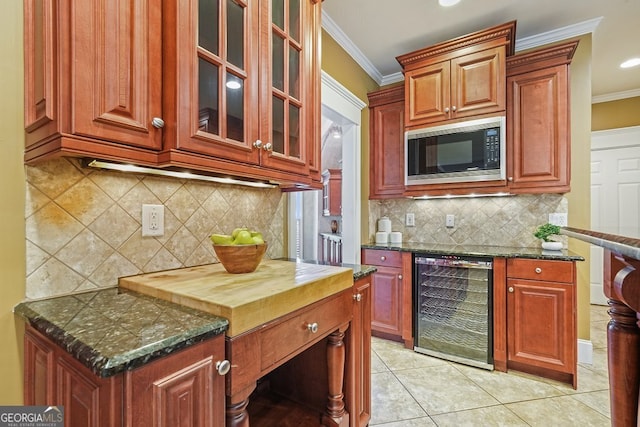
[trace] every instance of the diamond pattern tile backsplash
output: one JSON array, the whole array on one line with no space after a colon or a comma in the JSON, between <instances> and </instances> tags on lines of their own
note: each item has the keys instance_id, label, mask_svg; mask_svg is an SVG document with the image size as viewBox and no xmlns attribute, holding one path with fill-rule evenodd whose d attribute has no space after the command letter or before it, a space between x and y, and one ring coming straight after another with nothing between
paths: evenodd
<instances>
[{"instance_id":1,"label":"diamond pattern tile backsplash","mask_svg":"<svg viewBox=\"0 0 640 427\"><path fill-rule=\"evenodd\" d=\"M279 189L254 189L245 187L81 168L75 159L62 158L26 168L27 183L26 200L27 272L26 295L29 300L115 286L119 277L136 274L217 262L209 237L213 232L230 233L235 227L246 226L262 231L269 246L266 258L283 257L284 198ZM141 237L141 210L142 204L163 204L165 208L165 234L161 237Z\"/></svg>"},{"instance_id":2,"label":"diamond pattern tile backsplash","mask_svg":"<svg viewBox=\"0 0 640 427\"><path fill-rule=\"evenodd\" d=\"M408 199L395 199L369 202L369 218L370 242L375 241L375 233L377 229L377 220L383 216L389 217L392 224L392 230L403 232L403 242L451 244L456 245L478 245L528 247L538 247L540 244L533 234L538 225L548 222L548 213L568 213L568 202L564 196L555 194L543 194L539 195L524 195L504 197L486 197L420 200ZM405 213L415 213L415 227L405 227ZM452 229L445 226L445 218L446 214L453 214L455 218L455 225ZM557 239L563 242L566 248L566 236Z\"/></svg>"}]
</instances>

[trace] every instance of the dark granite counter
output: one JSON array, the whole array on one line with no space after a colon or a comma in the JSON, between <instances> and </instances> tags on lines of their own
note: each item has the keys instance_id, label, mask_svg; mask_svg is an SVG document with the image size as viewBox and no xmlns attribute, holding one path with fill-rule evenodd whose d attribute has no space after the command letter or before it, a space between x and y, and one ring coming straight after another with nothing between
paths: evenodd
<instances>
[{"instance_id":1,"label":"dark granite counter","mask_svg":"<svg viewBox=\"0 0 640 427\"><path fill-rule=\"evenodd\" d=\"M383 245L377 244L364 244L360 246L364 249L374 249L393 250L405 252L412 252L418 254L438 254L464 256L484 256L491 257L545 259L552 260L579 261L584 261L584 257L565 249L558 251L548 251L541 248L521 247L492 246L476 245L451 245L423 243L408 243Z\"/></svg>"},{"instance_id":2,"label":"dark granite counter","mask_svg":"<svg viewBox=\"0 0 640 427\"><path fill-rule=\"evenodd\" d=\"M24 318L36 329L57 343L100 377L108 377L123 371L139 367L153 360L211 337L225 333L229 325L226 319L179 305L118 288L111 288L102 290L21 303L13 311Z\"/></svg>"},{"instance_id":3,"label":"dark granite counter","mask_svg":"<svg viewBox=\"0 0 640 427\"><path fill-rule=\"evenodd\" d=\"M640 239L593 231L567 227L561 228L561 234L587 242L626 256L631 258L640 260Z\"/></svg>"}]
</instances>

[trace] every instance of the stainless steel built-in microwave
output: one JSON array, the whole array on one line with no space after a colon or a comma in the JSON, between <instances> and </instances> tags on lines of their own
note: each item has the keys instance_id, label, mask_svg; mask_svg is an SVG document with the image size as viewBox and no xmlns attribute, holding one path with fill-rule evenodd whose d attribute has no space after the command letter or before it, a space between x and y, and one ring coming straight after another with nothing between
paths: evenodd
<instances>
[{"instance_id":1,"label":"stainless steel built-in microwave","mask_svg":"<svg viewBox=\"0 0 640 427\"><path fill-rule=\"evenodd\" d=\"M500 116L432 127L405 132L406 164L406 185L452 183L472 181L504 180L506 176L506 141L505 116Z\"/></svg>"}]
</instances>

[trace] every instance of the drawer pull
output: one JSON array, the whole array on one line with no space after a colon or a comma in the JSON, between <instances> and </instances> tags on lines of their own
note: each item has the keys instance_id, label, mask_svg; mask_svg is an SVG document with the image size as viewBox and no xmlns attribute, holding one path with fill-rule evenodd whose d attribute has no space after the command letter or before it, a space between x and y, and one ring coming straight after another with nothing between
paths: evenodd
<instances>
[{"instance_id":1,"label":"drawer pull","mask_svg":"<svg viewBox=\"0 0 640 427\"><path fill-rule=\"evenodd\" d=\"M362 296L359 292L358 294L353 295L353 299L358 302L360 302L362 298Z\"/></svg>"},{"instance_id":2,"label":"drawer pull","mask_svg":"<svg viewBox=\"0 0 640 427\"><path fill-rule=\"evenodd\" d=\"M230 362L227 360L223 360L221 361L217 361L216 364L216 369L219 375L222 376L226 375L230 370L231 366Z\"/></svg>"},{"instance_id":3,"label":"drawer pull","mask_svg":"<svg viewBox=\"0 0 640 427\"><path fill-rule=\"evenodd\" d=\"M386 256L382 256L380 257L381 261L386 261Z\"/></svg>"},{"instance_id":4,"label":"drawer pull","mask_svg":"<svg viewBox=\"0 0 640 427\"><path fill-rule=\"evenodd\" d=\"M514 288L513 287L509 287L508 290L508 292L512 293L514 292Z\"/></svg>"},{"instance_id":5,"label":"drawer pull","mask_svg":"<svg viewBox=\"0 0 640 427\"><path fill-rule=\"evenodd\" d=\"M315 323L311 323L307 324L307 328L310 332L315 334L316 333L318 332L318 324L314 322Z\"/></svg>"},{"instance_id":6,"label":"drawer pull","mask_svg":"<svg viewBox=\"0 0 640 427\"><path fill-rule=\"evenodd\" d=\"M536 267L535 270L536 273L539 274L543 271L542 270L540 267Z\"/></svg>"},{"instance_id":7,"label":"drawer pull","mask_svg":"<svg viewBox=\"0 0 640 427\"><path fill-rule=\"evenodd\" d=\"M402 274L399 274L398 277L399 280L402 280L403 278Z\"/></svg>"}]
</instances>

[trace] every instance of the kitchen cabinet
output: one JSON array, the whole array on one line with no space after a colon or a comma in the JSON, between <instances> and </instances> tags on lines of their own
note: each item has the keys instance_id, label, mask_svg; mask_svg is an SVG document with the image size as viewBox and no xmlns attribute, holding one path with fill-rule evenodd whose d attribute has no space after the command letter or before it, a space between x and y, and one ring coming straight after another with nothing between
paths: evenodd
<instances>
[{"instance_id":1,"label":"kitchen cabinet","mask_svg":"<svg viewBox=\"0 0 640 427\"><path fill-rule=\"evenodd\" d=\"M507 277L507 368L519 370L565 382L577 387L577 347L576 324L576 280L575 263L571 261L522 259L507 259L506 273Z\"/></svg>"},{"instance_id":2,"label":"kitchen cabinet","mask_svg":"<svg viewBox=\"0 0 640 427\"><path fill-rule=\"evenodd\" d=\"M452 120L467 118L472 116L504 114L506 106L505 89L505 58L513 53L515 34L515 20L508 23L477 32L399 56L397 60L402 65L405 78L405 126L410 129Z\"/></svg>"},{"instance_id":3,"label":"kitchen cabinet","mask_svg":"<svg viewBox=\"0 0 640 427\"><path fill-rule=\"evenodd\" d=\"M411 320L411 253L391 250L373 249L362 249L362 264L375 266L377 270L372 277L372 320L371 325L372 335L403 342L408 349L413 347Z\"/></svg>"},{"instance_id":4,"label":"kitchen cabinet","mask_svg":"<svg viewBox=\"0 0 640 427\"><path fill-rule=\"evenodd\" d=\"M340 169L327 169L322 174L322 183L323 187L322 191L323 209L323 216L341 216L342 214L341 200L342 190L342 175Z\"/></svg>"},{"instance_id":5,"label":"kitchen cabinet","mask_svg":"<svg viewBox=\"0 0 640 427\"><path fill-rule=\"evenodd\" d=\"M224 426L224 377L216 371L227 363L224 359L224 336L220 335L171 354L136 369L105 378L98 377L71 354L28 325L25 331L25 366L24 405L62 405L65 410L65 425L92 426L117 425L152 426L169 425L206 426Z\"/></svg>"},{"instance_id":6,"label":"kitchen cabinet","mask_svg":"<svg viewBox=\"0 0 640 427\"><path fill-rule=\"evenodd\" d=\"M507 171L509 191L513 193L562 193L570 191L570 118L569 65L579 42L575 41L510 57L507 61L507 150L509 157L507 163Z\"/></svg>"},{"instance_id":7,"label":"kitchen cabinet","mask_svg":"<svg viewBox=\"0 0 640 427\"><path fill-rule=\"evenodd\" d=\"M369 199L377 199L401 197L405 188L405 152L404 129L404 86L396 86L367 94L368 95L370 114L370 147L369 182Z\"/></svg>"},{"instance_id":8,"label":"kitchen cabinet","mask_svg":"<svg viewBox=\"0 0 640 427\"><path fill-rule=\"evenodd\" d=\"M278 182L283 186L319 186L319 77L320 1L315 0L192 2L145 0L123 0L107 7L95 1L25 2L25 94L26 162L31 163L60 155L101 159L168 168L178 168Z\"/></svg>"},{"instance_id":9,"label":"kitchen cabinet","mask_svg":"<svg viewBox=\"0 0 640 427\"><path fill-rule=\"evenodd\" d=\"M354 281L353 291L354 309L350 339L353 356L353 374L347 374L347 388L350 392L345 399L352 419L351 425L355 427L364 427L368 425L371 417L371 290L372 276L368 275Z\"/></svg>"}]
</instances>

